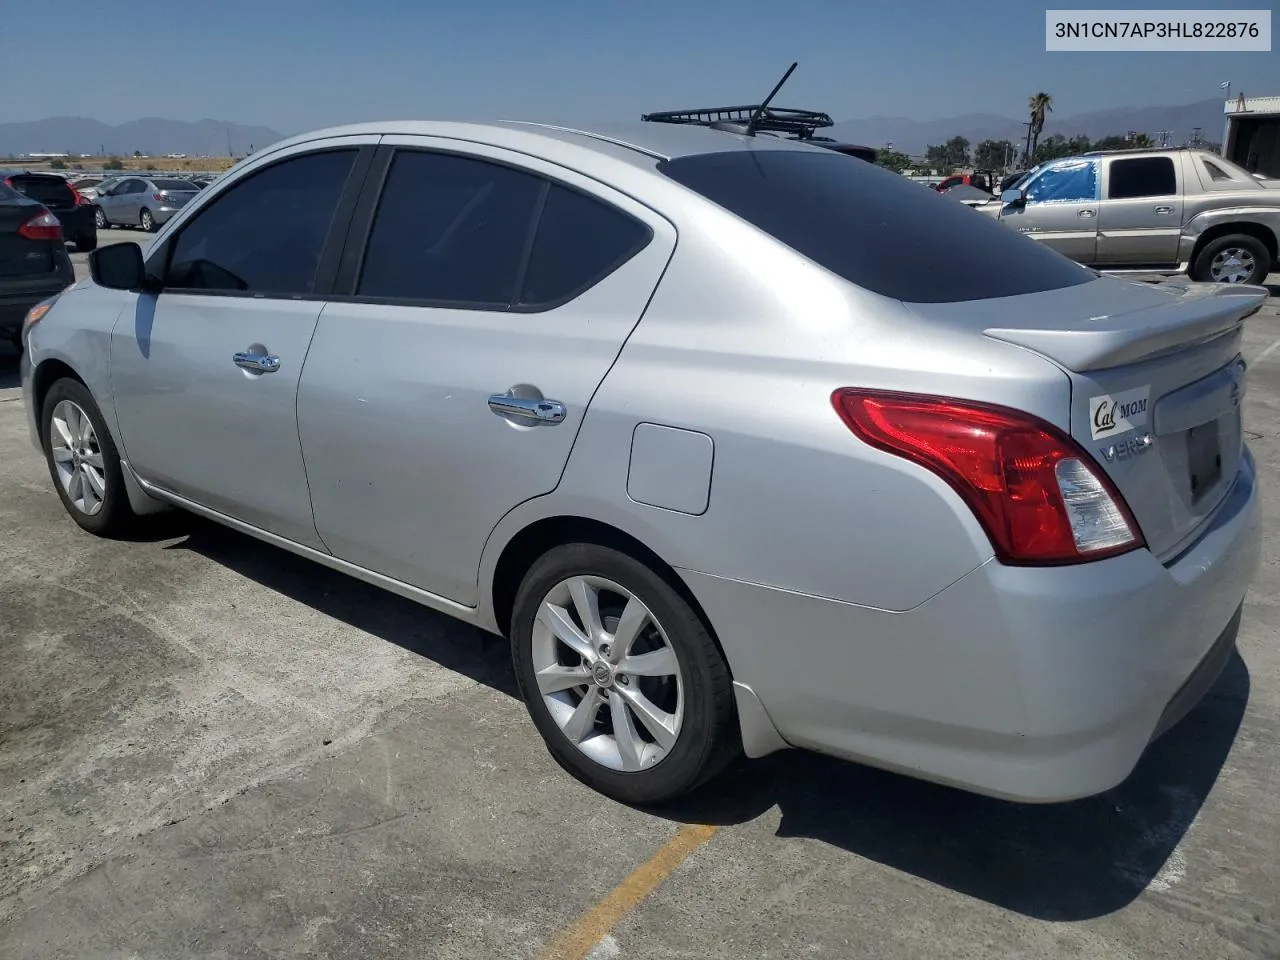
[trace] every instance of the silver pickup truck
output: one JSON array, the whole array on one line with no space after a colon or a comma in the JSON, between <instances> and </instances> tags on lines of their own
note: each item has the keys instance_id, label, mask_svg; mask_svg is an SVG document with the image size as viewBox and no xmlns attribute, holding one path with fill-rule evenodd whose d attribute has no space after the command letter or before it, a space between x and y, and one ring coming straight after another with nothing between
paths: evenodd
<instances>
[{"instance_id":1,"label":"silver pickup truck","mask_svg":"<svg viewBox=\"0 0 1280 960\"><path fill-rule=\"evenodd\" d=\"M1217 154L1189 148L1098 152L1052 161L1033 169L999 197L969 205L1077 261L1107 272L1189 274L1194 280L1260 284L1280 258L1280 181L1262 181Z\"/></svg>"}]
</instances>

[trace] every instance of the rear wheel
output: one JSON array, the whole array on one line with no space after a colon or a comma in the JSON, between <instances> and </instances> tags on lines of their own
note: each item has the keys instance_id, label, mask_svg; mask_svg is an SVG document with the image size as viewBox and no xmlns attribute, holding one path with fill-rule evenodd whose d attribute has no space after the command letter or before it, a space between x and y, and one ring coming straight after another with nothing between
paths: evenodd
<instances>
[{"instance_id":1,"label":"rear wheel","mask_svg":"<svg viewBox=\"0 0 1280 960\"><path fill-rule=\"evenodd\" d=\"M720 771L738 752L729 667L699 617L680 594L652 569L622 552L592 544L572 544L553 549L536 562L523 581L514 606L511 637L517 679L532 718L554 758L572 775L600 792L625 803L653 803L680 797Z\"/></svg>"},{"instance_id":2,"label":"rear wheel","mask_svg":"<svg viewBox=\"0 0 1280 960\"><path fill-rule=\"evenodd\" d=\"M96 207L94 217L96 226L98 230L109 229L111 225L101 207Z\"/></svg>"},{"instance_id":3,"label":"rear wheel","mask_svg":"<svg viewBox=\"0 0 1280 960\"><path fill-rule=\"evenodd\" d=\"M1195 260L1192 269L1192 279L1204 282L1251 284L1262 284L1271 269L1271 257L1265 245L1255 237L1245 234L1237 234L1219 238L1206 244Z\"/></svg>"},{"instance_id":4,"label":"rear wheel","mask_svg":"<svg viewBox=\"0 0 1280 960\"><path fill-rule=\"evenodd\" d=\"M44 401L41 421L42 437L49 470L59 496L72 519L85 530L100 536L112 536L124 532L136 519L128 500L118 453L101 413L88 389L76 380L63 378L52 385Z\"/></svg>"},{"instance_id":5,"label":"rear wheel","mask_svg":"<svg viewBox=\"0 0 1280 960\"><path fill-rule=\"evenodd\" d=\"M143 230L149 233L156 232L157 225L152 214L149 210L144 208L140 214L140 224Z\"/></svg>"}]
</instances>

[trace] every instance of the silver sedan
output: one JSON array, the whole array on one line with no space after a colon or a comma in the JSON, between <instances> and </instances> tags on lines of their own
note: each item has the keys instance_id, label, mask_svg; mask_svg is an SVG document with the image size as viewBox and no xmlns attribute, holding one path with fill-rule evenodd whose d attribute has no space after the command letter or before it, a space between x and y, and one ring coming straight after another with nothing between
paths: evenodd
<instances>
[{"instance_id":1,"label":"silver sedan","mask_svg":"<svg viewBox=\"0 0 1280 960\"><path fill-rule=\"evenodd\" d=\"M1261 541L1254 465L1241 429L1241 326L1266 295L1252 286L1132 283L1102 276L893 173L803 143L655 123L582 130L537 125L401 122L349 127L297 137L254 155L178 211L147 251L117 243L91 255L92 276L29 315L22 377L32 429L69 516L95 535L121 535L155 510L184 508L508 638L527 707L553 755L573 775L623 802L657 802L693 789L736 755L804 747L1003 797L1047 802L1098 793L1125 779L1150 741L1192 707L1228 658Z\"/></svg>"}]
</instances>

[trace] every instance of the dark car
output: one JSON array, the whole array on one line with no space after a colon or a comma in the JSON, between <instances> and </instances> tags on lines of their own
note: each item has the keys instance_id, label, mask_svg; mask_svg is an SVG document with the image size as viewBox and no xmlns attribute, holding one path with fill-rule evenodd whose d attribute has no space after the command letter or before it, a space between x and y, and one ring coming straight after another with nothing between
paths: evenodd
<instances>
[{"instance_id":1,"label":"dark car","mask_svg":"<svg viewBox=\"0 0 1280 960\"><path fill-rule=\"evenodd\" d=\"M46 206L0 183L0 336L19 344L23 319L30 308L41 301L58 293L74 282L74 271L67 252L60 222Z\"/></svg>"},{"instance_id":2,"label":"dark car","mask_svg":"<svg viewBox=\"0 0 1280 960\"><path fill-rule=\"evenodd\" d=\"M97 228L94 205L81 196L64 178L55 174L26 172L9 175L4 182L9 186L45 206L61 222L63 235L82 252L93 251L97 245Z\"/></svg>"}]
</instances>

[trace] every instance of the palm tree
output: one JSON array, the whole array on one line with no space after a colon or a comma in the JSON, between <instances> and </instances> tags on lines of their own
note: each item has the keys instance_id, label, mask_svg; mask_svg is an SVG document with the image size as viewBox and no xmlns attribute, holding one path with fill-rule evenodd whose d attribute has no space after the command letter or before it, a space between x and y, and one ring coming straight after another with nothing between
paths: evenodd
<instances>
[{"instance_id":1,"label":"palm tree","mask_svg":"<svg viewBox=\"0 0 1280 960\"><path fill-rule=\"evenodd\" d=\"M1030 97L1028 103L1030 114L1030 130L1031 136L1030 155L1034 156L1039 136L1043 129L1047 113L1052 111L1052 96L1044 92L1038 92Z\"/></svg>"}]
</instances>

